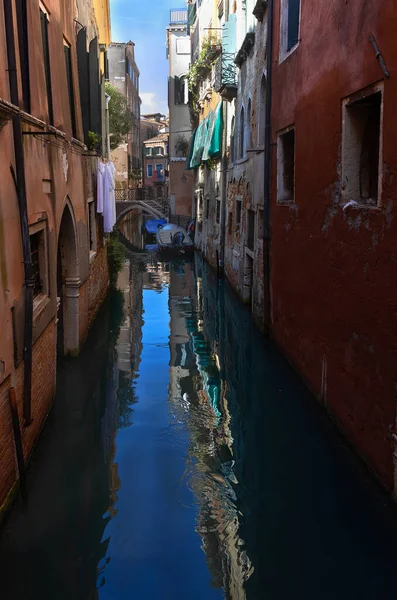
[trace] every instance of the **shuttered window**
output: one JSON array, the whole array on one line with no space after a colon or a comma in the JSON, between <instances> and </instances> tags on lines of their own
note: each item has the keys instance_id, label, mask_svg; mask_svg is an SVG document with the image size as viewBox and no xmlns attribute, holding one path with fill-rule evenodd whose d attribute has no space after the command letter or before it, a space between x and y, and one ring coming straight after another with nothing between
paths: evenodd
<instances>
[{"instance_id":1,"label":"shuttered window","mask_svg":"<svg viewBox=\"0 0 397 600\"><path fill-rule=\"evenodd\" d=\"M21 76L23 108L25 112L30 112L30 79L29 62L28 39L27 8L27 3L22 0L16 0L16 5L17 27L18 33L19 55Z\"/></svg>"},{"instance_id":2,"label":"shuttered window","mask_svg":"<svg viewBox=\"0 0 397 600\"><path fill-rule=\"evenodd\" d=\"M299 28L300 6L300 0L288 0L288 17L287 50L288 51L294 47L298 43L299 39Z\"/></svg>"},{"instance_id":3,"label":"shuttered window","mask_svg":"<svg viewBox=\"0 0 397 600\"><path fill-rule=\"evenodd\" d=\"M64 41L64 50L66 73L67 83L69 102L71 121L72 129L72 133L73 137L76 137L76 119L75 115L74 94L73 81L72 70L71 53L71 49L69 45Z\"/></svg>"},{"instance_id":4,"label":"shuttered window","mask_svg":"<svg viewBox=\"0 0 397 600\"><path fill-rule=\"evenodd\" d=\"M48 17L46 13L40 9L41 29L42 36L43 56L43 60L45 72L46 89L47 93L48 113L48 117L50 125L54 125L53 111L52 90L51 82L50 59L49 51L48 30Z\"/></svg>"}]
</instances>

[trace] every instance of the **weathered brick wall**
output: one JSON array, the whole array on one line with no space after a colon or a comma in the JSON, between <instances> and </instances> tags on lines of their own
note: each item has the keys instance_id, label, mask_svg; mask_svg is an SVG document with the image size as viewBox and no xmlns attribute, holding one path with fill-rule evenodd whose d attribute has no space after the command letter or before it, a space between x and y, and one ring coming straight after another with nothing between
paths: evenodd
<instances>
[{"instance_id":1,"label":"weathered brick wall","mask_svg":"<svg viewBox=\"0 0 397 600\"><path fill-rule=\"evenodd\" d=\"M91 265L91 270L88 285L88 325L91 325L97 313L107 294L109 285L109 275L107 257L107 249L106 245L102 245L97 251L95 259Z\"/></svg>"},{"instance_id":2,"label":"weathered brick wall","mask_svg":"<svg viewBox=\"0 0 397 600\"><path fill-rule=\"evenodd\" d=\"M2 509L8 495L17 479L13 432L9 404L9 387L15 387L16 391L19 416L22 428L22 432L25 460L29 457L47 416L55 393L56 375L56 326L53 320L38 339L33 348L32 397L32 424L27 428L23 426L22 411L23 387L23 375L24 369L23 364L0 386L0 520L2 515Z\"/></svg>"},{"instance_id":3,"label":"weathered brick wall","mask_svg":"<svg viewBox=\"0 0 397 600\"><path fill-rule=\"evenodd\" d=\"M88 311L88 307L89 299L88 301L89 289L89 280L87 280L80 286L79 293L79 337L80 345L83 344L87 336L89 327Z\"/></svg>"}]
</instances>

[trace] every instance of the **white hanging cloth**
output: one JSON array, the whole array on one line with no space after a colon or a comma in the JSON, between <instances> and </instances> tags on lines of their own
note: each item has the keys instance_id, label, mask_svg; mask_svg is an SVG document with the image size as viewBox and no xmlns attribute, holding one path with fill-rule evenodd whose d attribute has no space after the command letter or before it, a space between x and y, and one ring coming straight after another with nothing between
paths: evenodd
<instances>
[{"instance_id":1,"label":"white hanging cloth","mask_svg":"<svg viewBox=\"0 0 397 600\"><path fill-rule=\"evenodd\" d=\"M98 159L97 176L97 213L103 214L104 186L104 181L105 169L106 165L99 160Z\"/></svg>"},{"instance_id":2,"label":"white hanging cloth","mask_svg":"<svg viewBox=\"0 0 397 600\"><path fill-rule=\"evenodd\" d=\"M104 232L107 233L111 232L116 222L115 188L114 178L115 168L113 163L109 161L105 166L103 181L103 204L104 226Z\"/></svg>"}]
</instances>

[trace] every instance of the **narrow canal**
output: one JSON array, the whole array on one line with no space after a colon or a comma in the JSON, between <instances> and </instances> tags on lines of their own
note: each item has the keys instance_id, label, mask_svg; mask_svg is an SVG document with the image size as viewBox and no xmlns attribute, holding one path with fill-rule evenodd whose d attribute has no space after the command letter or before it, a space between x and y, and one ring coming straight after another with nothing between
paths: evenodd
<instances>
[{"instance_id":1,"label":"narrow canal","mask_svg":"<svg viewBox=\"0 0 397 600\"><path fill-rule=\"evenodd\" d=\"M337 433L331 423L275 348L258 333L248 312L197 256L192 262L157 263L153 254L128 252L118 291L102 310L79 359L65 361L59 365L57 398L29 467L29 501L24 508L18 500L3 529L0 544L1 599L8 600L207 600L222 598L241 600L376 600L394 597L397 583L396 507L390 503ZM121 228L133 246L142 247L139 219L131 218Z\"/></svg>"}]
</instances>

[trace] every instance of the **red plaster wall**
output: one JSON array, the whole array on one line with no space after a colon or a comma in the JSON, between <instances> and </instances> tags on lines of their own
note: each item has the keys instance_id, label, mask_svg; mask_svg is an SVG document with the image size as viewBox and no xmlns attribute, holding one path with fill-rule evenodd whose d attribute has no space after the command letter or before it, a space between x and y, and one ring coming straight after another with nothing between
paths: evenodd
<instances>
[{"instance_id":1,"label":"red plaster wall","mask_svg":"<svg viewBox=\"0 0 397 600\"><path fill-rule=\"evenodd\" d=\"M307 0L301 2L300 44L283 63L278 64L280 0L275 1L275 23L272 128L273 139L272 172L272 231L271 280L273 303L273 327L276 340L301 372L315 393L322 395L331 413L352 442L388 489L393 487L393 472L391 432L395 425L396 406L395 387L397 376L397 299L395 277L397 226L396 216L397 138L397 48L396 39L397 3L384 0L370 3L354 0L348 2ZM340 194L340 160L342 128L342 98L383 79L382 73L369 40L370 32L374 35L391 73L390 79L384 81L383 176L382 208L378 209L342 209ZM276 205L277 179L276 132L295 123L295 207ZM327 364L326 388L322 384L323 366Z\"/></svg>"}]
</instances>

